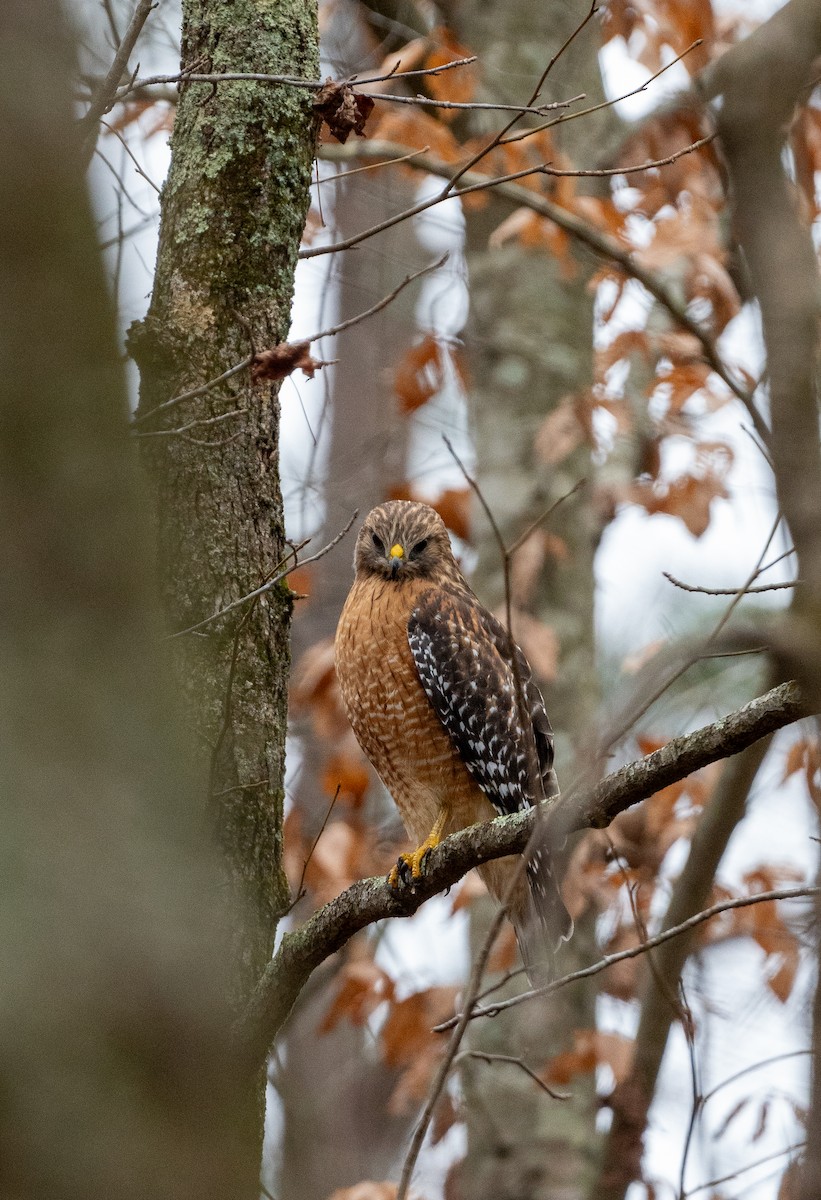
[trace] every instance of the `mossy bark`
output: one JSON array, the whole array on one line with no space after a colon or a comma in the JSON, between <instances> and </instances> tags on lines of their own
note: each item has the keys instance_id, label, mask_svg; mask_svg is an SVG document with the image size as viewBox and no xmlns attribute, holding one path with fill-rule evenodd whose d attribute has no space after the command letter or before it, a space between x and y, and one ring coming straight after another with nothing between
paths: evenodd
<instances>
[{"instance_id":1,"label":"mossy bark","mask_svg":"<svg viewBox=\"0 0 821 1200\"><path fill-rule=\"evenodd\" d=\"M252 385L247 371L196 399L153 414L161 403L222 373L257 348L271 346L287 336L297 250L307 210L314 137L310 91L238 81L216 85L182 85L172 145L172 162L162 198L162 221L155 282L148 317L131 331L130 346L141 372L140 424L146 463L155 489L160 569L168 630L172 633L199 622L262 584L282 564L285 546L278 468L278 402L275 387ZM283 781L290 597L284 584L197 632L170 642L188 717L209 775L210 802L224 853L228 894L242 903L246 919L233 935L234 1003L241 1004L270 956L277 919L288 896L281 864ZM316 8L314 0L184 0L182 61L210 72L261 72L315 78L318 72ZM150 436L216 416L226 420L165 436Z\"/></svg>"}]
</instances>

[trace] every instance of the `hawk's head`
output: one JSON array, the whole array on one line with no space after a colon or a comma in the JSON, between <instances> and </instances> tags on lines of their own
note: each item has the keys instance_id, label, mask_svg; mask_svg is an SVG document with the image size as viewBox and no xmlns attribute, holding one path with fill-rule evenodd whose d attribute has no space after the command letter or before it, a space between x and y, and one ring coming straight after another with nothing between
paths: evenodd
<instances>
[{"instance_id":1,"label":"hawk's head","mask_svg":"<svg viewBox=\"0 0 821 1200\"><path fill-rule=\"evenodd\" d=\"M440 517L430 506L418 502L390 501L373 509L365 520L356 541L354 564L358 574L374 574L389 580L403 581L414 578L432 578L457 572L446 527Z\"/></svg>"}]
</instances>

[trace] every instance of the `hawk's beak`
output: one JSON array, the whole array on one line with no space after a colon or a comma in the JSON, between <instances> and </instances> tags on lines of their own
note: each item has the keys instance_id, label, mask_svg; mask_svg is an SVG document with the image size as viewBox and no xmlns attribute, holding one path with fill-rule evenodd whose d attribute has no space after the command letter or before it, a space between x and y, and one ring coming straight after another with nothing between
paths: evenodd
<instances>
[{"instance_id":1,"label":"hawk's beak","mask_svg":"<svg viewBox=\"0 0 821 1200\"><path fill-rule=\"evenodd\" d=\"M403 546L397 542L390 548L389 555L392 576L395 577L404 558L405 554Z\"/></svg>"}]
</instances>

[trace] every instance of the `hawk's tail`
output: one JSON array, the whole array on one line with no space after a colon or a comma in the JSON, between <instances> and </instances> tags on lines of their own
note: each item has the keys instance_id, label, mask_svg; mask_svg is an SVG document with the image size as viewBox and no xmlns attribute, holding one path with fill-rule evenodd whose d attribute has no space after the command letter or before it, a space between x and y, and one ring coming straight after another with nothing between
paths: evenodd
<instances>
[{"instance_id":1,"label":"hawk's tail","mask_svg":"<svg viewBox=\"0 0 821 1200\"><path fill-rule=\"evenodd\" d=\"M548 852L537 847L528 859L526 870L528 888L520 890L519 904L512 906L511 914L520 951L532 986L542 986L555 976L552 966L555 953L573 933L573 922L563 902Z\"/></svg>"},{"instance_id":2,"label":"hawk's tail","mask_svg":"<svg viewBox=\"0 0 821 1200\"><path fill-rule=\"evenodd\" d=\"M514 927L521 954L532 986L541 986L556 976L552 966L555 953L561 944L572 935L573 924L561 897L548 852L537 848L529 859L526 868L526 879L519 875L512 896L508 895L513 873L519 869L519 861L514 857L493 860L479 867L479 872L491 892L500 903L507 901L508 914Z\"/></svg>"}]
</instances>

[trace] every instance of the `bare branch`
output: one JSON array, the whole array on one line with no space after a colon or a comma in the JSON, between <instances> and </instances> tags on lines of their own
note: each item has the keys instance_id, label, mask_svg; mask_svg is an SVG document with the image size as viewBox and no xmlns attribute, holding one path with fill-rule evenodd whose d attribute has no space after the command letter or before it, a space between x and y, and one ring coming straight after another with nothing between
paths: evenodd
<instances>
[{"instance_id":1,"label":"bare branch","mask_svg":"<svg viewBox=\"0 0 821 1200\"><path fill-rule=\"evenodd\" d=\"M679 589L692 593L696 593L714 596L733 596L738 595L740 591L744 595L794 588L801 582L797 580L767 585L749 585L741 589L735 588L724 589L720 588L711 588L687 584L679 580L668 572L662 571L663 576L672 584Z\"/></svg>"},{"instance_id":2,"label":"bare branch","mask_svg":"<svg viewBox=\"0 0 821 1200\"><path fill-rule=\"evenodd\" d=\"M471 1019L496 1016L501 1012L538 997L550 995L568 985L598 974L621 962L641 956L692 930L726 912L756 904L811 897L821 894L821 886L800 886L773 890L719 902L679 923L664 930L633 947L604 956L593 964L561 977L542 987L528 990L510 998L491 1004L474 1007L470 1015ZM453 1027L459 1018L458 1014L434 1027L434 1032L444 1032Z\"/></svg>"},{"instance_id":3,"label":"bare branch","mask_svg":"<svg viewBox=\"0 0 821 1200\"><path fill-rule=\"evenodd\" d=\"M132 18L116 52L112 65L92 98L88 109L78 123L78 127L86 141L85 158L88 163L93 152L95 137L94 131L97 122L112 106L118 98L117 92L122 76L128 65L128 61L145 23L154 5L153 0L138 0Z\"/></svg>"},{"instance_id":4,"label":"bare branch","mask_svg":"<svg viewBox=\"0 0 821 1200\"><path fill-rule=\"evenodd\" d=\"M683 156L694 152L710 142L715 135L711 134L663 159L653 160L631 167L620 167L597 169L565 169L553 168L547 163L524 169L517 172L473 182L455 191L450 191L450 185L440 193L338 243L300 250L299 258L311 258L348 249L381 232L443 202L453 196L460 196L514 182L520 179L537 174L555 177L609 177L638 173L672 164ZM415 154L414 166L427 171L420 154ZM461 171L451 180L468 177L467 167ZM489 147L476 156L476 161L487 153Z\"/></svg>"},{"instance_id":5,"label":"bare branch","mask_svg":"<svg viewBox=\"0 0 821 1200\"><path fill-rule=\"evenodd\" d=\"M522 1070L544 1091L552 1098L559 1101L566 1101L572 1098L570 1094L558 1092L551 1088L519 1057L503 1054L491 1053L475 1050L467 1050L457 1055L454 1061L454 1065L459 1061L465 1059L474 1059L490 1064L498 1062L514 1065ZM437 1031L444 1026L438 1026Z\"/></svg>"},{"instance_id":6,"label":"bare branch","mask_svg":"<svg viewBox=\"0 0 821 1200\"><path fill-rule=\"evenodd\" d=\"M522 853L527 844L537 813L532 809L458 831L430 853L425 876L411 889L394 890L383 877L361 880L317 911L301 928L286 934L235 1031L237 1050L250 1072L258 1068L307 979L319 964L342 947L357 931L387 917L409 917L431 896L453 885L470 869L493 858ZM785 683L711 725L674 740L647 757L616 771L584 794L562 798L561 807L571 828L606 827L616 814L709 763L736 753L806 714L796 684Z\"/></svg>"},{"instance_id":7,"label":"bare branch","mask_svg":"<svg viewBox=\"0 0 821 1200\"><path fill-rule=\"evenodd\" d=\"M198 84L214 86L226 83L253 82L292 87L318 91L326 85L320 81L272 74L252 72L203 73L192 71L184 71L173 75L158 75L135 80L118 91L112 103L121 102L131 95L144 89L171 84ZM440 100L420 95L407 96L380 91L370 92L363 90L372 82L378 82L388 77L381 76L379 80L337 81L355 88L355 93L385 102L448 109L511 112L521 115L543 116L548 112L567 107L585 97L580 96L539 106L527 105L522 106L488 102L459 102ZM432 68L405 74L430 75L439 73L442 68ZM468 59L458 63L448 64L455 66L476 60ZM399 74L391 77L398 80L405 76Z\"/></svg>"},{"instance_id":8,"label":"bare branch","mask_svg":"<svg viewBox=\"0 0 821 1200\"><path fill-rule=\"evenodd\" d=\"M337 325L301 340L307 348L312 342L335 335L363 321L379 312L388 305L410 284L419 278L441 267L448 259L447 251L436 261L408 275L388 294L368 309ZM238 363L210 381L161 403L154 408L133 418L131 424L136 425L181 403L207 393L214 388L252 365L256 354L251 353Z\"/></svg>"},{"instance_id":9,"label":"bare branch","mask_svg":"<svg viewBox=\"0 0 821 1200\"><path fill-rule=\"evenodd\" d=\"M551 200L517 184L514 177L489 178L470 171L463 177L468 186L459 189L458 196L482 188L493 187L496 195L519 207L525 207L550 220L578 242L599 256L619 267L625 274L639 282L667 311L676 323L693 335L700 343L705 361L747 409L756 432L766 446L769 439L769 431L755 405L752 394L734 377L721 358L714 339L707 329L695 319L661 279L638 263L630 251L580 218ZM385 159L407 153L408 148L396 143L370 141L338 147L320 147L320 156L329 161L350 161L358 158ZM452 166L431 156L419 154L413 158L413 167L446 179L452 177ZM429 203L411 211L415 213L433 205ZM337 248L345 248L360 239L354 239ZM406 213L396 219L404 219L410 214ZM302 252L304 257L312 256L310 252Z\"/></svg>"}]
</instances>

